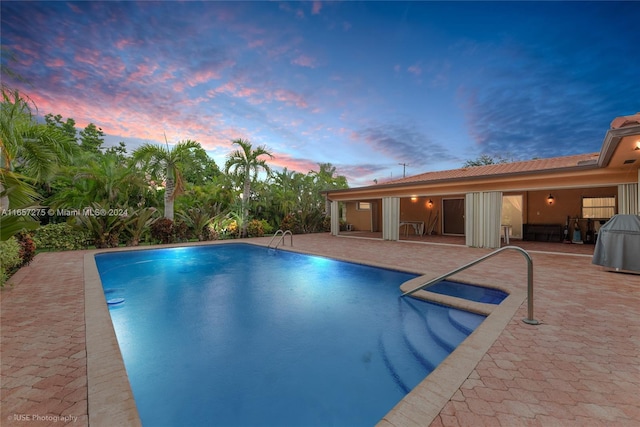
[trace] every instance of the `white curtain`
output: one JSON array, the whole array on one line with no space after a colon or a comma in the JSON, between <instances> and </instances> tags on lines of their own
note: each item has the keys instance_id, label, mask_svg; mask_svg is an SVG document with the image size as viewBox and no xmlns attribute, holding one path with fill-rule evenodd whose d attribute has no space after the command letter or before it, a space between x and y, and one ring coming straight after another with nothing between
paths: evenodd
<instances>
[{"instance_id":1,"label":"white curtain","mask_svg":"<svg viewBox=\"0 0 640 427\"><path fill-rule=\"evenodd\" d=\"M510 237L522 238L523 224L523 214L522 210L523 206L523 195L503 195L501 222L502 225L510 225Z\"/></svg>"},{"instance_id":2,"label":"white curtain","mask_svg":"<svg viewBox=\"0 0 640 427\"><path fill-rule=\"evenodd\" d=\"M467 193L465 197L465 245L472 247L481 247L481 237L480 233L482 220L481 198L480 193Z\"/></svg>"},{"instance_id":3,"label":"white curtain","mask_svg":"<svg viewBox=\"0 0 640 427\"><path fill-rule=\"evenodd\" d=\"M339 205L339 201L331 201L331 205L330 210L331 219L330 226L332 235L336 236L339 234L340 228Z\"/></svg>"},{"instance_id":4,"label":"white curtain","mask_svg":"<svg viewBox=\"0 0 640 427\"><path fill-rule=\"evenodd\" d=\"M475 247L496 248L500 247L501 220L502 206L502 192L478 192L466 194L465 203L465 241L467 246Z\"/></svg>"},{"instance_id":5,"label":"white curtain","mask_svg":"<svg viewBox=\"0 0 640 427\"><path fill-rule=\"evenodd\" d=\"M382 200L382 234L384 240L392 240L396 241L399 240L399 229L400 207L400 199L396 197L384 197Z\"/></svg>"},{"instance_id":6,"label":"white curtain","mask_svg":"<svg viewBox=\"0 0 640 427\"><path fill-rule=\"evenodd\" d=\"M618 214L639 215L639 195L638 186L637 182L632 184L622 184L618 185Z\"/></svg>"}]
</instances>

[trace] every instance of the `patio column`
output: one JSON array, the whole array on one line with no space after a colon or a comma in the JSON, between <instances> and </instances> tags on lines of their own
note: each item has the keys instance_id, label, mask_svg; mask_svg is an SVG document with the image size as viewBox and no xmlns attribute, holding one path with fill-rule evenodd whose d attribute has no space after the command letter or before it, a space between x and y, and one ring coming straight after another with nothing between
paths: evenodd
<instances>
[{"instance_id":1,"label":"patio column","mask_svg":"<svg viewBox=\"0 0 640 427\"><path fill-rule=\"evenodd\" d=\"M330 224L331 234L335 236L339 235L340 228L339 205L339 201L330 201Z\"/></svg>"},{"instance_id":2,"label":"patio column","mask_svg":"<svg viewBox=\"0 0 640 427\"><path fill-rule=\"evenodd\" d=\"M392 240L396 241L399 240L399 229L400 207L400 198L394 197L384 197L382 200L382 234L384 240Z\"/></svg>"},{"instance_id":3,"label":"patio column","mask_svg":"<svg viewBox=\"0 0 640 427\"><path fill-rule=\"evenodd\" d=\"M467 193L465 197L465 244L471 247L500 248L501 223L502 209L502 192L475 192L473 193Z\"/></svg>"},{"instance_id":4,"label":"patio column","mask_svg":"<svg viewBox=\"0 0 640 427\"><path fill-rule=\"evenodd\" d=\"M639 206L639 195L638 186L637 182L632 184L622 184L618 185L618 214L634 215L638 215L640 207Z\"/></svg>"}]
</instances>

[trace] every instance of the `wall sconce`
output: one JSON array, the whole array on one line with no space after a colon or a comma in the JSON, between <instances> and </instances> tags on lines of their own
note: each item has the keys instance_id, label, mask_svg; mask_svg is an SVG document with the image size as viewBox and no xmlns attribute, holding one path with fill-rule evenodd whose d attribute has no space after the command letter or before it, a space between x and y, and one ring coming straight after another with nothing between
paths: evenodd
<instances>
[{"instance_id":1,"label":"wall sconce","mask_svg":"<svg viewBox=\"0 0 640 427\"><path fill-rule=\"evenodd\" d=\"M416 202L418 198L417 196L412 196L411 199L412 202Z\"/></svg>"},{"instance_id":2,"label":"wall sconce","mask_svg":"<svg viewBox=\"0 0 640 427\"><path fill-rule=\"evenodd\" d=\"M431 209L433 206L433 202L430 198L426 204L428 208Z\"/></svg>"},{"instance_id":3,"label":"wall sconce","mask_svg":"<svg viewBox=\"0 0 640 427\"><path fill-rule=\"evenodd\" d=\"M553 205L555 201L555 199L550 193L549 196L547 198L547 204L549 205Z\"/></svg>"}]
</instances>

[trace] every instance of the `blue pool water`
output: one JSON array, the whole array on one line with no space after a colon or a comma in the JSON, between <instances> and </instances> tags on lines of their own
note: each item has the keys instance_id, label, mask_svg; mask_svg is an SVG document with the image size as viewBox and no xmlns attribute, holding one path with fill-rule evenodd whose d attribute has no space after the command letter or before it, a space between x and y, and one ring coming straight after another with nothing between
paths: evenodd
<instances>
[{"instance_id":1,"label":"blue pool water","mask_svg":"<svg viewBox=\"0 0 640 427\"><path fill-rule=\"evenodd\" d=\"M425 290L436 293L452 296L483 303L494 304L499 304L509 295L506 292L496 289L450 281L445 280L425 288Z\"/></svg>"},{"instance_id":2,"label":"blue pool water","mask_svg":"<svg viewBox=\"0 0 640 427\"><path fill-rule=\"evenodd\" d=\"M399 285L416 275L244 244L218 245L99 254L95 257L103 285L110 312L143 426L370 426L375 424L480 324L485 317L411 298L400 298Z\"/></svg>"}]
</instances>

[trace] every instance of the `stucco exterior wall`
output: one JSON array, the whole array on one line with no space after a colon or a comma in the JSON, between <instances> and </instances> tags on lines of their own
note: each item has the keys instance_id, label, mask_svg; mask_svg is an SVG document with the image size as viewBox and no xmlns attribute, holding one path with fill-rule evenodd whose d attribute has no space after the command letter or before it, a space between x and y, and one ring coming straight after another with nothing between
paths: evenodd
<instances>
[{"instance_id":1,"label":"stucco exterior wall","mask_svg":"<svg viewBox=\"0 0 640 427\"><path fill-rule=\"evenodd\" d=\"M425 230L428 230L429 224L434 224L434 234L440 234L441 213L441 197L416 197L412 198L400 198L400 221L420 221L424 222ZM410 234L414 234L413 228L409 226L408 233ZM432 206L427 205L430 199L432 203ZM405 233L404 229L400 232ZM436 218L436 214L438 214L438 218Z\"/></svg>"},{"instance_id":2,"label":"stucco exterior wall","mask_svg":"<svg viewBox=\"0 0 640 427\"><path fill-rule=\"evenodd\" d=\"M543 191L530 191L526 193L524 200L525 224L560 224L564 225L568 215L572 218L581 217L582 197L617 197L617 187L612 186L610 187L604 187L581 189L574 189ZM555 199L553 205L548 205L546 201L550 193Z\"/></svg>"},{"instance_id":3,"label":"stucco exterior wall","mask_svg":"<svg viewBox=\"0 0 640 427\"><path fill-rule=\"evenodd\" d=\"M357 207L358 202L345 202L346 212L346 216L347 224L350 224L353 231L372 231L372 210L358 210Z\"/></svg>"}]
</instances>

